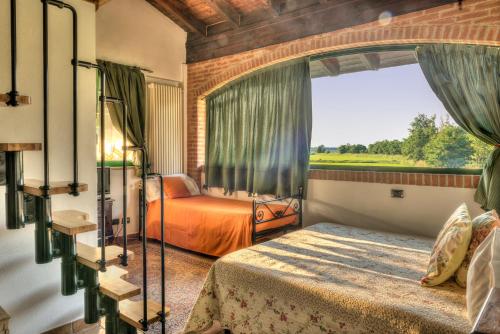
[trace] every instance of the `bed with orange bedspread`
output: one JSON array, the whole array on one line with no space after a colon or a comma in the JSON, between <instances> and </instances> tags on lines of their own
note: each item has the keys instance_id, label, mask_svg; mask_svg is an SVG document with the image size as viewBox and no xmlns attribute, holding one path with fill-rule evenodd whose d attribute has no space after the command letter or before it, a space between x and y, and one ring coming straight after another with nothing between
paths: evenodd
<instances>
[{"instance_id":1,"label":"bed with orange bedspread","mask_svg":"<svg viewBox=\"0 0 500 334\"><path fill-rule=\"evenodd\" d=\"M182 198L164 199L164 221L165 225L164 242L178 247L213 256L222 256L231 252L251 246L254 242L256 237L261 236L301 225L301 199L292 197L288 203L279 200L265 201L245 201L201 195ZM161 228L160 224L161 210L161 200L157 199L148 204L146 216L146 237L161 240Z\"/></svg>"}]
</instances>

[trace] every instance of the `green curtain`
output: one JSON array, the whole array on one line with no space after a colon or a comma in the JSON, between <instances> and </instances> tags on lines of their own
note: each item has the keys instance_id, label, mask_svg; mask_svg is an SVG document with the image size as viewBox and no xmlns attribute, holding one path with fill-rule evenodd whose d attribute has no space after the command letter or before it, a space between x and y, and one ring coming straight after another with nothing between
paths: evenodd
<instances>
[{"instance_id":1,"label":"green curtain","mask_svg":"<svg viewBox=\"0 0 500 334\"><path fill-rule=\"evenodd\" d=\"M118 98L124 101L128 105L127 125L127 137L133 145L141 147L145 146L146 102L146 84L144 75L139 68L114 63L106 61L98 60L98 62L106 76L106 95L112 97ZM118 104L107 103L113 125L123 133L122 105ZM140 157L136 156L136 166L139 161Z\"/></svg>"},{"instance_id":2,"label":"green curtain","mask_svg":"<svg viewBox=\"0 0 500 334\"><path fill-rule=\"evenodd\" d=\"M312 119L311 79L308 60L280 65L255 73L219 90L207 97L206 150L206 185L210 187L223 187L226 193L241 190L253 194L273 194L277 196L288 196L297 192L299 187L303 187L305 195L308 174Z\"/></svg>"},{"instance_id":3,"label":"green curtain","mask_svg":"<svg viewBox=\"0 0 500 334\"><path fill-rule=\"evenodd\" d=\"M424 45L417 48L418 60L426 78L431 87L452 117L460 126L486 143L497 146L487 161L474 199L486 210L495 209L500 212L500 88L499 80L500 48L496 47L441 44L439 45Z\"/></svg>"}]
</instances>

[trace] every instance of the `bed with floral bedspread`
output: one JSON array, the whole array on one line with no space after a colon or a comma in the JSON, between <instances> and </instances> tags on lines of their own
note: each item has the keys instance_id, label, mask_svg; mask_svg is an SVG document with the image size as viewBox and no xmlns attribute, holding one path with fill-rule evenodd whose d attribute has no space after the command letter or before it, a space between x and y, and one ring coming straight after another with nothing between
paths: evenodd
<instances>
[{"instance_id":1,"label":"bed with floral bedspread","mask_svg":"<svg viewBox=\"0 0 500 334\"><path fill-rule=\"evenodd\" d=\"M196 333L208 328L216 320L233 333L401 333L468 333L471 327L466 318L465 291L451 281L437 287L429 288L421 287L418 282L426 269L433 240L396 234L378 232L328 223L321 223L267 242L229 254L215 262L189 318L185 331Z\"/></svg>"}]
</instances>

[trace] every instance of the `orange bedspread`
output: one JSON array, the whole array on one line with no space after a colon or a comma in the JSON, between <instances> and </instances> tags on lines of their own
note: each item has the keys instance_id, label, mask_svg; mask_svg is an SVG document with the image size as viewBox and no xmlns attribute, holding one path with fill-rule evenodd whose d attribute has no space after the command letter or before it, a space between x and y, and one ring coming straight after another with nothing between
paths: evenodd
<instances>
[{"instance_id":1,"label":"orange bedspread","mask_svg":"<svg viewBox=\"0 0 500 334\"><path fill-rule=\"evenodd\" d=\"M221 256L252 245L252 202L206 196L195 196L186 198L165 199L164 217L165 223L165 242L178 247L214 256ZM146 218L146 237L160 240L161 236L160 223L160 199L149 203ZM257 231L283 226L295 222L297 216L292 216L257 225ZM271 218L271 213L265 213L264 218ZM288 213L293 213L290 208Z\"/></svg>"}]
</instances>

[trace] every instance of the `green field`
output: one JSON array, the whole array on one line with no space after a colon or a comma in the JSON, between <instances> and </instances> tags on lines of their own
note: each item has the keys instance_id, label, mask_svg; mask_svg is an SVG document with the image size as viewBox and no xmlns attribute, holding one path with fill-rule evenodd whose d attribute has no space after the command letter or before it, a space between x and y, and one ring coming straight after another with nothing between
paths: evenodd
<instances>
[{"instance_id":1,"label":"green field","mask_svg":"<svg viewBox=\"0 0 500 334\"><path fill-rule=\"evenodd\" d=\"M414 167L418 165L412 161L407 159L401 155L384 155L363 153L359 154L353 154L347 153L343 154L337 153L313 153L310 157L310 165L343 166L347 165L352 166L375 166L380 167L384 166L391 167Z\"/></svg>"}]
</instances>

